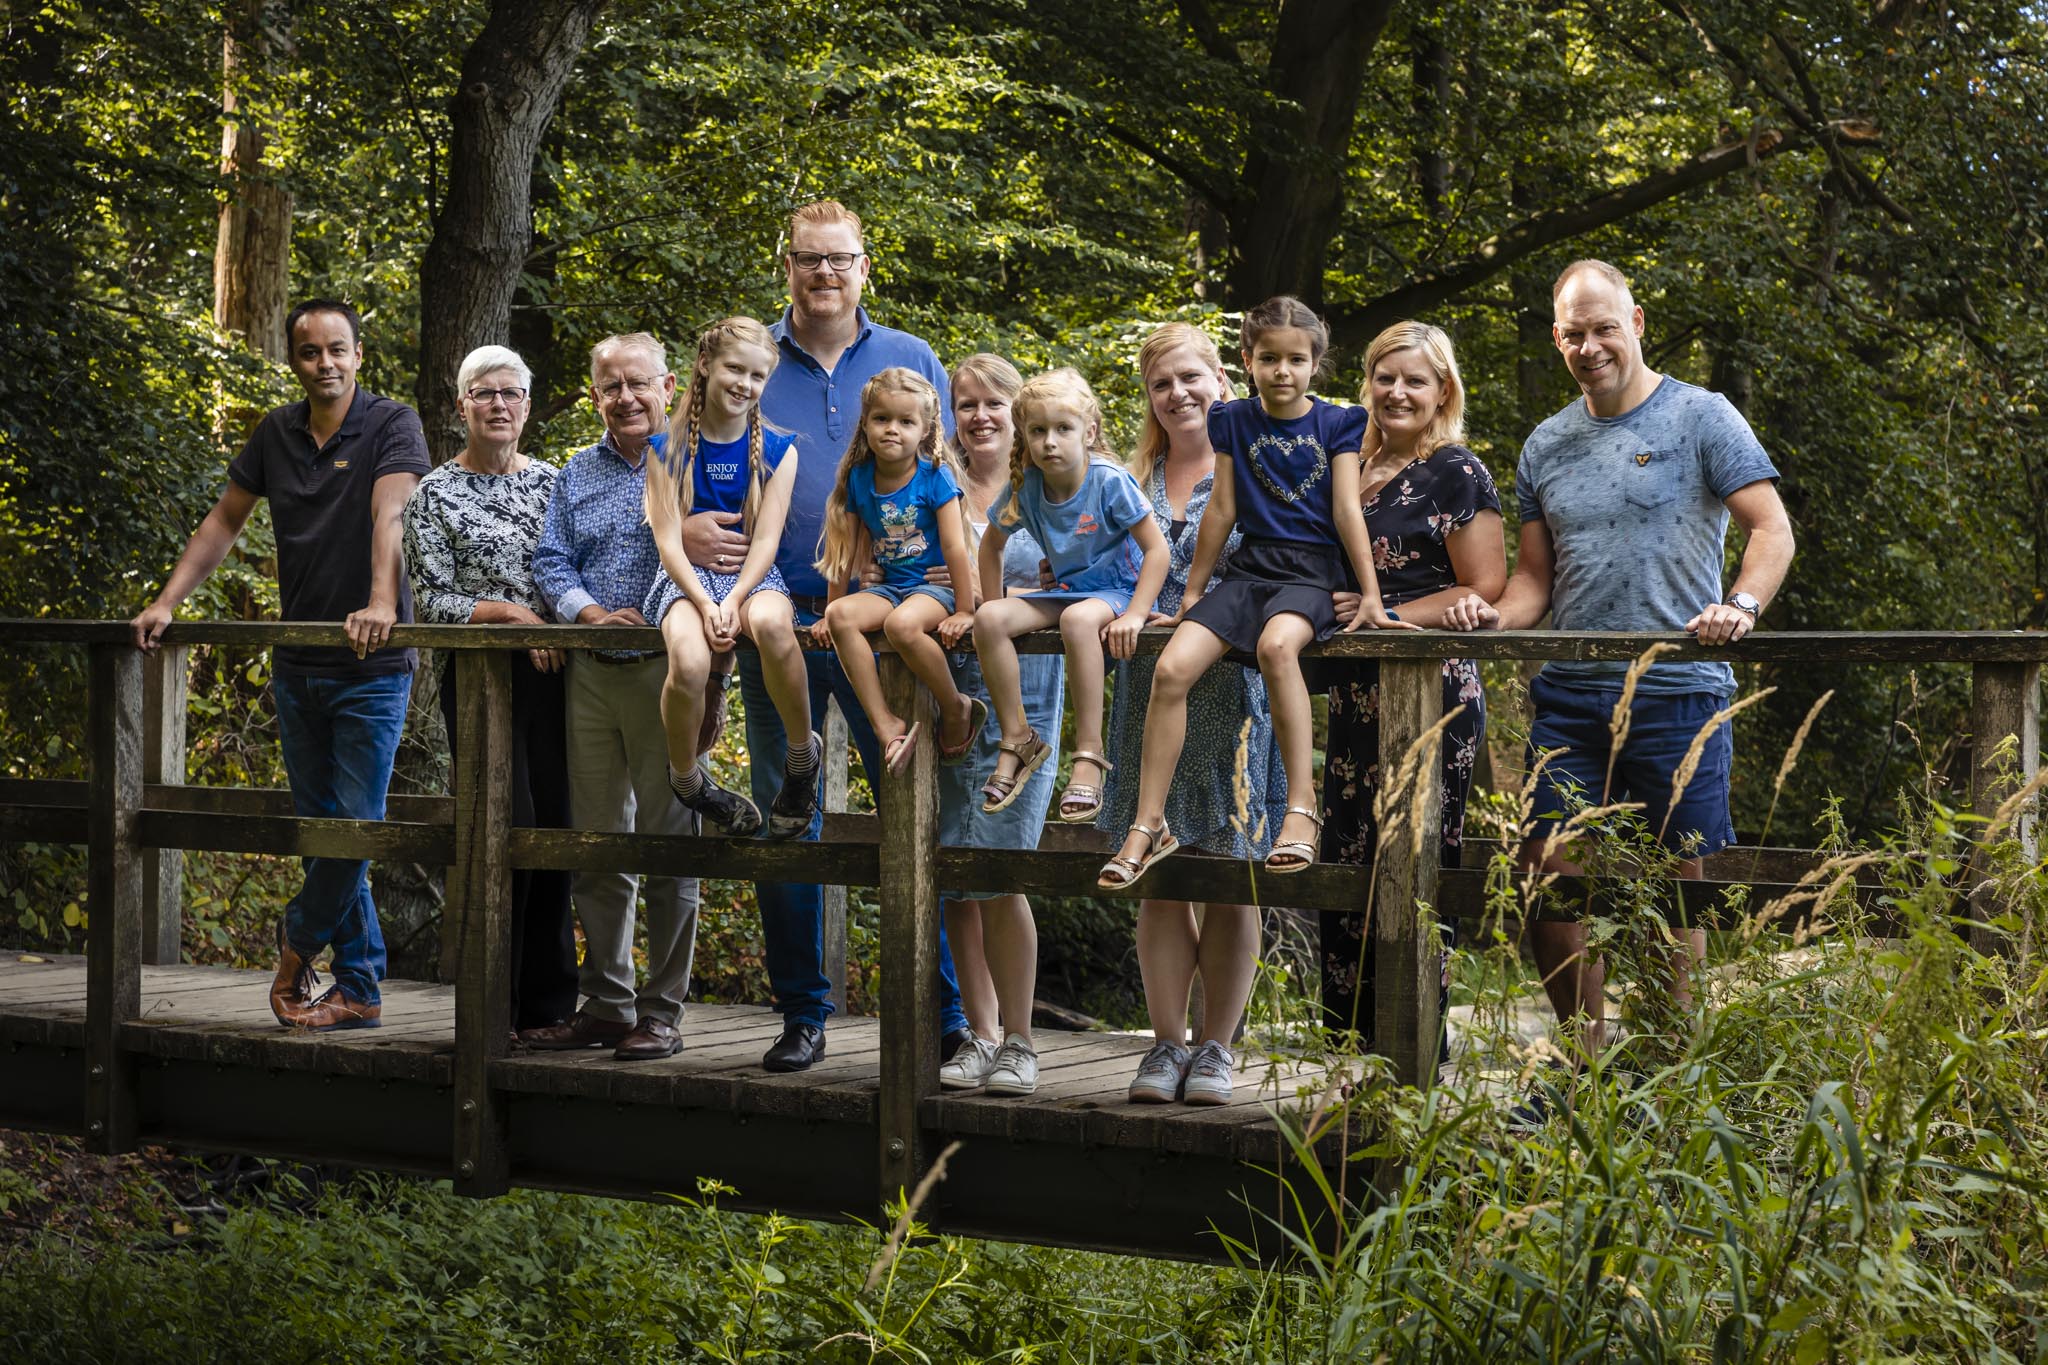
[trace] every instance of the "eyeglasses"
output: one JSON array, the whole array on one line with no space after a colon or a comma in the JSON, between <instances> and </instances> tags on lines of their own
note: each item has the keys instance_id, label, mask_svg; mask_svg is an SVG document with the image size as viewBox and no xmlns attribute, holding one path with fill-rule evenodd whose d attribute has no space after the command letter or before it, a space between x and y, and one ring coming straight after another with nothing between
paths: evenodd
<instances>
[{"instance_id":1,"label":"eyeglasses","mask_svg":"<svg viewBox=\"0 0 2048 1365\"><path fill-rule=\"evenodd\" d=\"M511 387L497 388L479 387L468 390L466 396L474 404L480 406L489 406L495 401L502 400L508 408L516 406L527 398L528 390L523 387Z\"/></svg>"},{"instance_id":2,"label":"eyeglasses","mask_svg":"<svg viewBox=\"0 0 2048 1365\"><path fill-rule=\"evenodd\" d=\"M621 381L612 381L596 388L600 398L606 401L616 401L624 391L630 391L635 398L646 398L660 386L660 378L638 377L629 377Z\"/></svg>"},{"instance_id":3,"label":"eyeglasses","mask_svg":"<svg viewBox=\"0 0 2048 1365\"><path fill-rule=\"evenodd\" d=\"M827 253L792 251L787 254L787 260L799 269L808 272L816 272L824 265L829 265L833 271L842 273L851 270L855 263L867 255L863 252L835 252Z\"/></svg>"}]
</instances>

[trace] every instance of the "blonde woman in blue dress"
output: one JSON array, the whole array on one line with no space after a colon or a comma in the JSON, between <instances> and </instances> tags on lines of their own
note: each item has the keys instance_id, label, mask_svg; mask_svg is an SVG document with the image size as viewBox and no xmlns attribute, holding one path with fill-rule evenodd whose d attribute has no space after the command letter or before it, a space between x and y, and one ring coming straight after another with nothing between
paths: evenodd
<instances>
[{"instance_id":1,"label":"blonde woman in blue dress","mask_svg":"<svg viewBox=\"0 0 2048 1365\"><path fill-rule=\"evenodd\" d=\"M1250 993L1261 926L1256 906L1145 899L1139 905L1136 933L1139 964L1155 1040L1128 1092L1133 1102L1217 1104L1229 1099L1234 1058L1230 1046ZM1264 858L1285 814L1284 782L1262 678L1257 672L1226 661L1211 668L1189 694L1188 738L1167 803L1167 820L1184 845L1235 859ZM1234 396L1215 341L1188 323L1167 323L1150 334L1137 354L1146 405L1131 466L1169 548L1170 566L1152 618L1161 621L1179 610L1214 478L1215 456L1207 429L1211 405ZM1108 752L1113 762L1097 827L1113 834L1129 829L1135 817L1146 706L1151 691L1153 655L1118 662L1108 728ZM1189 1039L1189 998L1197 969L1205 986L1201 1036ZM1241 743L1246 807L1237 806ZM1219 575L1239 537L1233 532L1217 568Z\"/></svg>"}]
</instances>

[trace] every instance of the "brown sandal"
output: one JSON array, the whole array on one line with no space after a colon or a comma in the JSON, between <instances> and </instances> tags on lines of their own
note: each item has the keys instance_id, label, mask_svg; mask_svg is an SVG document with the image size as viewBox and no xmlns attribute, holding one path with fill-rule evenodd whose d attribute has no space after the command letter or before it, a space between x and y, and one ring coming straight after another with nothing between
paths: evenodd
<instances>
[{"instance_id":1,"label":"brown sandal","mask_svg":"<svg viewBox=\"0 0 2048 1365\"><path fill-rule=\"evenodd\" d=\"M1119 891L1133 886L1158 862L1178 851L1180 846L1162 818L1158 828L1135 823L1129 832L1146 834L1149 841L1148 852L1142 859L1134 859L1119 855L1109 860L1098 874L1098 888Z\"/></svg>"},{"instance_id":2,"label":"brown sandal","mask_svg":"<svg viewBox=\"0 0 2048 1365\"><path fill-rule=\"evenodd\" d=\"M1066 823L1091 823L1101 811L1103 802L1103 783L1083 783L1070 781L1057 800L1057 812L1059 820ZM1115 767L1101 755L1087 751L1079 751L1072 756L1072 763L1088 762L1095 765L1104 780Z\"/></svg>"},{"instance_id":3,"label":"brown sandal","mask_svg":"<svg viewBox=\"0 0 2048 1365\"><path fill-rule=\"evenodd\" d=\"M991 814L999 812L1012 804L1029 778L1052 754L1051 746L1043 741L1034 729L1026 740L1019 744L1003 741L999 745L999 751L1012 754L1018 761L1018 766L1007 778L998 771L992 774L981 790L983 800L982 813Z\"/></svg>"}]
</instances>

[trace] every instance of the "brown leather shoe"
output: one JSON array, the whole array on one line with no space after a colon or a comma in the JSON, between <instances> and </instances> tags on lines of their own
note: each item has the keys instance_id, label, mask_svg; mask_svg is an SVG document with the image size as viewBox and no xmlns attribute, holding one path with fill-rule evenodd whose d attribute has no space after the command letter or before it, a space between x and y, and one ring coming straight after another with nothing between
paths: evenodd
<instances>
[{"instance_id":1,"label":"brown leather shoe","mask_svg":"<svg viewBox=\"0 0 2048 1365\"><path fill-rule=\"evenodd\" d=\"M521 1031L518 1035L519 1040L526 1048L539 1051L563 1051L597 1047L612 1047L618 1045L633 1032L634 1026L626 1023L599 1019L580 1011L565 1022Z\"/></svg>"},{"instance_id":2,"label":"brown leather shoe","mask_svg":"<svg viewBox=\"0 0 2048 1365\"><path fill-rule=\"evenodd\" d=\"M312 1031L331 1031L379 1027L381 1017L381 1005L362 1002L355 999L339 986L335 986L309 1005L289 1012L285 1021L291 1026Z\"/></svg>"},{"instance_id":3,"label":"brown leather shoe","mask_svg":"<svg viewBox=\"0 0 2048 1365\"><path fill-rule=\"evenodd\" d=\"M311 963L296 953L285 936L280 925L280 958L278 967L269 991L269 1004L281 1024L293 1025L292 1014L305 1009L312 1003L314 989L320 985L320 978Z\"/></svg>"},{"instance_id":4,"label":"brown leather shoe","mask_svg":"<svg viewBox=\"0 0 2048 1365\"><path fill-rule=\"evenodd\" d=\"M675 1027L658 1018L642 1017L614 1051L615 1059L628 1061L661 1059L674 1055L683 1048L682 1038Z\"/></svg>"}]
</instances>

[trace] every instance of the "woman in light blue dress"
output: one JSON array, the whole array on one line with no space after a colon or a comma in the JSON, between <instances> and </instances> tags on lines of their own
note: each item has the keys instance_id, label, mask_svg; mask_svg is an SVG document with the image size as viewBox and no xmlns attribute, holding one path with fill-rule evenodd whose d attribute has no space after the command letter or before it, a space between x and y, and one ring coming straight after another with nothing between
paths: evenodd
<instances>
[{"instance_id":1,"label":"woman in light blue dress","mask_svg":"<svg viewBox=\"0 0 2048 1365\"><path fill-rule=\"evenodd\" d=\"M1155 1041L1129 1091L1134 1102L1220 1103L1229 1098L1234 1058L1229 1048L1249 996L1260 929L1257 907L1146 899L1139 904L1137 949ZM1167 806L1167 823L1183 845L1234 859L1264 858L1285 810L1285 785L1259 672L1225 661L1211 669L1190 694L1187 740ZM1208 438L1208 409L1232 392L1214 341L1191 325L1170 322L1154 331L1138 352L1146 406L1133 464L1171 553L1171 568L1155 609L1162 617L1179 610L1216 460ZM1113 762L1097 827L1120 836L1135 819L1145 714L1156 654L1118 663L1106 740ZM1187 1018L1192 979L1199 968L1204 985L1203 1029L1190 1051ZM1234 532L1222 559L1237 547Z\"/></svg>"}]
</instances>

